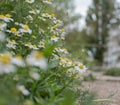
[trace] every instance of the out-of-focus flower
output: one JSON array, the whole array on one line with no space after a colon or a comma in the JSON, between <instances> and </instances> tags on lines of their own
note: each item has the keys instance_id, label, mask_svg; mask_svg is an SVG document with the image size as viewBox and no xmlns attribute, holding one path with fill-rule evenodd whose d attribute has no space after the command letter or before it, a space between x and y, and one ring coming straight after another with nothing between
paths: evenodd
<instances>
[{"instance_id":1,"label":"out-of-focus flower","mask_svg":"<svg viewBox=\"0 0 120 105\"><path fill-rule=\"evenodd\" d=\"M7 47L12 49L16 49L16 44L17 44L15 40L8 40L8 43L6 45Z\"/></svg>"},{"instance_id":2,"label":"out-of-focus flower","mask_svg":"<svg viewBox=\"0 0 120 105\"><path fill-rule=\"evenodd\" d=\"M12 55L9 53L3 53L5 54L1 54L0 57L0 74L4 74L12 72L16 71L15 70L15 68L13 64L12 63Z\"/></svg>"},{"instance_id":3,"label":"out-of-focus flower","mask_svg":"<svg viewBox=\"0 0 120 105\"><path fill-rule=\"evenodd\" d=\"M26 2L32 4L30 3L34 3L35 0L25 0Z\"/></svg>"},{"instance_id":4,"label":"out-of-focus flower","mask_svg":"<svg viewBox=\"0 0 120 105\"><path fill-rule=\"evenodd\" d=\"M14 20L12 19L10 14L5 14L7 15L0 15L0 20L2 20L6 22L9 22Z\"/></svg>"},{"instance_id":5,"label":"out-of-focus flower","mask_svg":"<svg viewBox=\"0 0 120 105\"><path fill-rule=\"evenodd\" d=\"M57 36L53 35L52 34L51 39L52 41L57 42L59 39Z\"/></svg>"},{"instance_id":6,"label":"out-of-focus flower","mask_svg":"<svg viewBox=\"0 0 120 105\"><path fill-rule=\"evenodd\" d=\"M5 34L1 31L0 32L0 41L4 41L5 38Z\"/></svg>"},{"instance_id":7,"label":"out-of-focus flower","mask_svg":"<svg viewBox=\"0 0 120 105\"><path fill-rule=\"evenodd\" d=\"M30 49L37 50L38 48L35 44L33 45L29 42L24 45L30 48Z\"/></svg>"},{"instance_id":8,"label":"out-of-focus flower","mask_svg":"<svg viewBox=\"0 0 120 105\"><path fill-rule=\"evenodd\" d=\"M24 85L21 85L17 86L17 88L23 95L28 96L30 93L25 87Z\"/></svg>"},{"instance_id":9,"label":"out-of-focus flower","mask_svg":"<svg viewBox=\"0 0 120 105\"><path fill-rule=\"evenodd\" d=\"M39 45L37 46L40 48L45 48L45 44L44 41L40 41Z\"/></svg>"},{"instance_id":10,"label":"out-of-focus flower","mask_svg":"<svg viewBox=\"0 0 120 105\"><path fill-rule=\"evenodd\" d=\"M44 3L48 4L52 4L51 0L43 0Z\"/></svg>"},{"instance_id":11,"label":"out-of-focus flower","mask_svg":"<svg viewBox=\"0 0 120 105\"><path fill-rule=\"evenodd\" d=\"M29 55L27 56L26 60L27 64L32 66L36 66L44 70L48 69L47 68L47 62L44 56L42 55L44 54L38 51L34 51Z\"/></svg>"},{"instance_id":12,"label":"out-of-focus flower","mask_svg":"<svg viewBox=\"0 0 120 105\"><path fill-rule=\"evenodd\" d=\"M28 25L20 24L21 27L23 27L18 30L22 33L27 33L31 34L32 32L32 31L29 27Z\"/></svg>"},{"instance_id":13,"label":"out-of-focus flower","mask_svg":"<svg viewBox=\"0 0 120 105\"><path fill-rule=\"evenodd\" d=\"M67 58L63 58L61 57L59 58L60 60L60 65L63 66L72 66L73 64L71 60Z\"/></svg>"},{"instance_id":14,"label":"out-of-focus flower","mask_svg":"<svg viewBox=\"0 0 120 105\"><path fill-rule=\"evenodd\" d=\"M81 63L77 63L79 64L75 65L74 69L80 72L81 73L85 72L87 70L86 66Z\"/></svg>"},{"instance_id":15,"label":"out-of-focus flower","mask_svg":"<svg viewBox=\"0 0 120 105\"><path fill-rule=\"evenodd\" d=\"M18 66L23 67L25 66L25 64L22 58L22 56L17 56L13 58L12 59L12 63Z\"/></svg>"},{"instance_id":16,"label":"out-of-focus flower","mask_svg":"<svg viewBox=\"0 0 120 105\"><path fill-rule=\"evenodd\" d=\"M47 18L51 18L51 15L47 13L43 13L42 16L43 17Z\"/></svg>"},{"instance_id":17,"label":"out-of-focus flower","mask_svg":"<svg viewBox=\"0 0 120 105\"><path fill-rule=\"evenodd\" d=\"M23 105L34 105L34 103L30 100L26 100Z\"/></svg>"},{"instance_id":18,"label":"out-of-focus flower","mask_svg":"<svg viewBox=\"0 0 120 105\"><path fill-rule=\"evenodd\" d=\"M0 22L0 30L5 30L7 25L5 22Z\"/></svg>"},{"instance_id":19,"label":"out-of-focus flower","mask_svg":"<svg viewBox=\"0 0 120 105\"><path fill-rule=\"evenodd\" d=\"M10 30L6 30L6 32L12 33L16 35L19 34L19 33L15 27L11 27L13 28L10 28Z\"/></svg>"},{"instance_id":20,"label":"out-of-focus flower","mask_svg":"<svg viewBox=\"0 0 120 105\"><path fill-rule=\"evenodd\" d=\"M40 76L37 72L31 72L33 71L29 72L30 77L35 80L39 80Z\"/></svg>"},{"instance_id":21,"label":"out-of-focus flower","mask_svg":"<svg viewBox=\"0 0 120 105\"><path fill-rule=\"evenodd\" d=\"M38 14L40 13L40 10L36 9L33 10L33 9L28 12L31 14L35 14L33 15Z\"/></svg>"},{"instance_id":22,"label":"out-of-focus flower","mask_svg":"<svg viewBox=\"0 0 120 105\"><path fill-rule=\"evenodd\" d=\"M61 53L68 54L68 53L67 49L58 47L54 49L56 50L54 51L58 51L56 52Z\"/></svg>"}]
</instances>

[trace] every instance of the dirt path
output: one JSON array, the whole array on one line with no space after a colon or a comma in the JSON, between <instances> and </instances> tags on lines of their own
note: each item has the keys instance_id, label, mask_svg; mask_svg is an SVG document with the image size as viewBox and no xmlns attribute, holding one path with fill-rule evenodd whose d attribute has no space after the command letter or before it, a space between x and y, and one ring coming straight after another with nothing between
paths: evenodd
<instances>
[{"instance_id":1,"label":"dirt path","mask_svg":"<svg viewBox=\"0 0 120 105\"><path fill-rule=\"evenodd\" d=\"M92 92L96 93L96 97L97 95L96 99L111 99L111 102L105 102L100 104L103 105L120 105L120 77L115 77L102 75L104 74L100 72L89 72L93 74L92 75L96 77L97 80L93 82L83 82L83 87L84 89L88 89Z\"/></svg>"}]
</instances>

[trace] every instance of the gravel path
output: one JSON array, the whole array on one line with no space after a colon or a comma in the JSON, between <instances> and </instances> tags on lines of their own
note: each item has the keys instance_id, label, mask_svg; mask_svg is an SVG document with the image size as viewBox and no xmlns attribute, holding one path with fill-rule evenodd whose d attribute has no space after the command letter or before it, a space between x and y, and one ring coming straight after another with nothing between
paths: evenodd
<instances>
[{"instance_id":1,"label":"gravel path","mask_svg":"<svg viewBox=\"0 0 120 105\"><path fill-rule=\"evenodd\" d=\"M111 99L111 100L110 102L106 102L99 104L102 105L120 105L120 77L115 77L102 75L104 74L100 72L95 73L97 72L90 72L91 74L95 76L97 80L93 82L83 82L83 87L81 88L87 89L91 90L90 91L95 93L96 95L96 99Z\"/></svg>"}]
</instances>

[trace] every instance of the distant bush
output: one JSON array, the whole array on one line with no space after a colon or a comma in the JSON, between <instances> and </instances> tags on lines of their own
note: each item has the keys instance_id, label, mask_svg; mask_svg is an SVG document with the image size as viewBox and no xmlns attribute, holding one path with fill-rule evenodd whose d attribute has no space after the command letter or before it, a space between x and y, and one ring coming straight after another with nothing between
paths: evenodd
<instances>
[{"instance_id":1,"label":"distant bush","mask_svg":"<svg viewBox=\"0 0 120 105\"><path fill-rule=\"evenodd\" d=\"M120 68L112 68L110 69L109 69L105 71L105 75L118 76L120 76Z\"/></svg>"}]
</instances>

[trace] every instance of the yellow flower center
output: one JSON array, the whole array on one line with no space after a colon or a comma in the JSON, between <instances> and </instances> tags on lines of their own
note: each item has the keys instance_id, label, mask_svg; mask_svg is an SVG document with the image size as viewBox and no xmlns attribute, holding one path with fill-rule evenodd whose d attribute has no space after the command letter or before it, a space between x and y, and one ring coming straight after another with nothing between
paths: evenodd
<instances>
[{"instance_id":1,"label":"yellow flower center","mask_svg":"<svg viewBox=\"0 0 120 105\"><path fill-rule=\"evenodd\" d=\"M35 48L37 48L37 46L35 45L32 46Z\"/></svg>"},{"instance_id":2,"label":"yellow flower center","mask_svg":"<svg viewBox=\"0 0 120 105\"><path fill-rule=\"evenodd\" d=\"M5 17L10 18L12 16L10 14L6 14Z\"/></svg>"},{"instance_id":3,"label":"yellow flower center","mask_svg":"<svg viewBox=\"0 0 120 105\"><path fill-rule=\"evenodd\" d=\"M55 25L51 28L56 29L57 27L57 25Z\"/></svg>"},{"instance_id":4,"label":"yellow flower center","mask_svg":"<svg viewBox=\"0 0 120 105\"><path fill-rule=\"evenodd\" d=\"M5 64L9 64L11 61L11 55L9 54L4 54L0 56L0 62L4 63Z\"/></svg>"},{"instance_id":5,"label":"yellow flower center","mask_svg":"<svg viewBox=\"0 0 120 105\"><path fill-rule=\"evenodd\" d=\"M61 29L62 32L65 32L65 29Z\"/></svg>"},{"instance_id":6,"label":"yellow flower center","mask_svg":"<svg viewBox=\"0 0 120 105\"><path fill-rule=\"evenodd\" d=\"M83 63L82 65L81 63L79 66L80 69L83 69L84 67Z\"/></svg>"},{"instance_id":7,"label":"yellow flower center","mask_svg":"<svg viewBox=\"0 0 120 105\"><path fill-rule=\"evenodd\" d=\"M54 35L52 35L51 38L56 38L56 36Z\"/></svg>"},{"instance_id":8,"label":"yellow flower center","mask_svg":"<svg viewBox=\"0 0 120 105\"><path fill-rule=\"evenodd\" d=\"M13 40L10 42L17 43L15 42L17 41Z\"/></svg>"},{"instance_id":9,"label":"yellow flower center","mask_svg":"<svg viewBox=\"0 0 120 105\"><path fill-rule=\"evenodd\" d=\"M55 14L51 14L52 17L55 17Z\"/></svg>"},{"instance_id":10,"label":"yellow flower center","mask_svg":"<svg viewBox=\"0 0 120 105\"><path fill-rule=\"evenodd\" d=\"M6 17L4 15L0 15L0 18L3 19Z\"/></svg>"},{"instance_id":11,"label":"yellow flower center","mask_svg":"<svg viewBox=\"0 0 120 105\"><path fill-rule=\"evenodd\" d=\"M22 58L22 56L21 55L17 55L16 58L21 60Z\"/></svg>"},{"instance_id":12,"label":"yellow flower center","mask_svg":"<svg viewBox=\"0 0 120 105\"><path fill-rule=\"evenodd\" d=\"M61 65L65 65L65 61L64 63L62 60Z\"/></svg>"},{"instance_id":13,"label":"yellow flower center","mask_svg":"<svg viewBox=\"0 0 120 105\"><path fill-rule=\"evenodd\" d=\"M14 28L9 29L12 31L10 32L14 32L14 33L18 31L16 30L18 29Z\"/></svg>"},{"instance_id":14,"label":"yellow flower center","mask_svg":"<svg viewBox=\"0 0 120 105\"><path fill-rule=\"evenodd\" d=\"M70 62L71 61L67 58L65 58L66 62Z\"/></svg>"},{"instance_id":15,"label":"yellow flower center","mask_svg":"<svg viewBox=\"0 0 120 105\"><path fill-rule=\"evenodd\" d=\"M45 16L48 16L50 14L46 13Z\"/></svg>"},{"instance_id":16,"label":"yellow flower center","mask_svg":"<svg viewBox=\"0 0 120 105\"><path fill-rule=\"evenodd\" d=\"M2 25L2 23L0 23L0 28Z\"/></svg>"},{"instance_id":17,"label":"yellow flower center","mask_svg":"<svg viewBox=\"0 0 120 105\"><path fill-rule=\"evenodd\" d=\"M23 29L27 31L29 28L29 26L28 25L24 25Z\"/></svg>"},{"instance_id":18,"label":"yellow flower center","mask_svg":"<svg viewBox=\"0 0 120 105\"><path fill-rule=\"evenodd\" d=\"M43 53L39 52L36 52L35 54L35 58L38 59L42 58L43 57Z\"/></svg>"}]
</instances>

